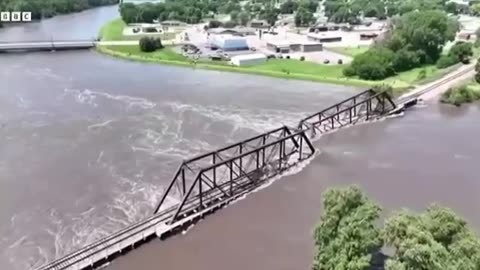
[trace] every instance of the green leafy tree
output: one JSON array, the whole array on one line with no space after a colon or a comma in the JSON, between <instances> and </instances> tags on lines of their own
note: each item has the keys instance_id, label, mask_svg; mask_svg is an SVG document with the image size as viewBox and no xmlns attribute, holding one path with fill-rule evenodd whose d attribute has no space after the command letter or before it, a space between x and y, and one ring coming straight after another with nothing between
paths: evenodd
<instances>
[{"instance_id":1,"label":"green leafy tree","mask_svg":"<svg viewBox=\"0 0 480 270\"><path fill-rule=\"evenodd\" d=\"M230 14L230 20L235 21L237 21L239 17L239 11L235 10L233 10Z\"/></svg>"},{"instance_id":2,"label":"green leafy tree","mask_svg":"<svg viewBox=\"0 0 480 270\"><path fill-rule=\"evenodd\" d=\"M246 26L248 23L250 19L250 16L248 12L242 11L241 13L240 11L238 18L241 25Z\"/></svg>"},{"instance_id":3,"label":"green leafy tree","mask_svg":"<svg viewBox=\"0 0 480 270\"><path fill-rule=\"evenodd\" d=\"M394 59L394 53L390 50L386 48L378 47L373 47L366 52L355 56L351 64L353 74L358 75L361 79L372 80L380 80L390 76L394 74L395 72L392 66L392 63Z\"/></svg>"},{"instance_id":4,"label":"green leafy tree","mask_svg":"<svg viewBox=\"0 0 480 270\"><path fill-rule=\"evenodd\" d=\"M298 8L298 2L291 0L287 0L280 6L280 10L282 14L293 14Z\"/></svg>"},{"instance_id":5,"label":"green leafy tree","mask_svg":"<svg viewBox=\"0 0 480 270\"><path fill-rule=\"evenodd\" d=\"M449 54L457 58L459 62L466 63L468 63L470 59L473 55L473 51L472 44L467 42L459 41L454 44L451 48L449 52Z\"/></svg>"},{"instance_id":6,"label":"green leafy tree","mask_svg":"<svg viewBox=\"0 0 480 270\"><path fill-rule=\"evenodd\" d=\"M312 23L314 22L314 17L312 13L308 10L306 8L300 7L297 11L295 15L294 20L296 26L308 26Z\"/></svg>"},{"instance_id":7,"label":"green leafy tree","mask_svg":"<svg viewBox=\"0 0 480 270\"><path fill-rule=\"evenodd\" d=\"M427 55L426 62L434 62L439 58L444 45L448 41L453 40L458 29L458 25L455 25L449 17L443 12L436 10L430 10L421 12L417 11L410 12L402 16L395 28L395 34L397 34L404 39L410 50L417 51L417 50L422 51Z\"/></svg>"},{"instance_id":8,"label":"green leafy tree","mask_svg":"<svg viewBox=\"0 0 480 270\"><path fill-rule=\"evenodd\" d=\"M334 269L357 270L366 269L370 264L372 253L377 251L382 245L382 241L380 235L380 230L375 226L375 222L378 218L381 210L379 206L372 202L356 187L329 189L323 195L324 214L322 215L320 224L316 227L314 235L316 248L316 252L312 270Z\"/></svg>"},{"instance_id":9,"label":"green leafy tree","mask_svg":"<svg viewBox=\"0 0 480 270\"><path fill-rule=\"evenodd\" d=\"M152 52L157 50L163 48L163 46L160 39L158 38L146 37L142 37L139 41L139 46L141 51L144 52Z\"/></svg>"}]
</instances>

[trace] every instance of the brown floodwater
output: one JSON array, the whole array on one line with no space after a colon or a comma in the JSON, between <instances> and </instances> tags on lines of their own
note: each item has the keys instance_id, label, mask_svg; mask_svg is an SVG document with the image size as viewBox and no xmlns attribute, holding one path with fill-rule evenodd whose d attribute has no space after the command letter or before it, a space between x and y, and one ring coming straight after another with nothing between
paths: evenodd
<instances>
[{"instance_id":1,"label":"brown floodwater","mask_svg":"<svg viewBox=\"0 0 480 270\"><path fill-rule=\"evenodd\" d=\"M393 211L404 207L420 211L434 202L452 208L467 219L476 232L480 229L480 216L478 212L480 185L478 174L478 166L480 158L480 145L477 140L480 134L480 107L475 105L458 108L441 105L434 102L425 107L417 107L400 117L346 129L324 136L314 144L322 151L308 165L295 174L281 178L268 187L259 191L203 220L186 233L163 241L155 240L114 261L107 269L118 270L134 269L139 270L161 269L180 270L194 269L199 270L225 269L234 270L254 269L271 270L309 269L313 256L312 232L321 212L321 193L328 187L353 184L359 185L376 201L384 207L384 217Z\"/></svg>"}]
</instances>

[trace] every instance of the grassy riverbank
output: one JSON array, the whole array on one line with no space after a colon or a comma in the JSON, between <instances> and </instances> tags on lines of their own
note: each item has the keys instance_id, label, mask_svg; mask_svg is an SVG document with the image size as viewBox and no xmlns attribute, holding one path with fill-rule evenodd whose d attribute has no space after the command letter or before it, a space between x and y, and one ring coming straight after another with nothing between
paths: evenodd
<instances>
[{"instance_id":1,"label":"grassy riverbank","mask_svg":"<svg viewBox=\"0 0 480 270\"><path fill-rule=\"evenodd\" d=\"M411 88L416 82L427 79L437 78L448 72L449 69L440 70L433 66L416 69L401 73L397 75L381 81L369 81L345 77L343 74L344 65L323 65L310 62L288 59L272 59L263 64L254 66L244 67L232 66L225 62L220 62L207 60L201 61L195 63L186 57L175 52L174 48L168 46L162 49L152 53L141 52L137 45L127 45L123 46L102 46L97 49L101 52L116 57L138 61L176 65L197 68L201 68L213 70L237 72L262 75L280 78L305 80L355 86L370 86L378 84L386 84L391 85L399 95L403 90ZM420 79L419 74L423 71L425 76Z\"/></svg>"}]
</instances>

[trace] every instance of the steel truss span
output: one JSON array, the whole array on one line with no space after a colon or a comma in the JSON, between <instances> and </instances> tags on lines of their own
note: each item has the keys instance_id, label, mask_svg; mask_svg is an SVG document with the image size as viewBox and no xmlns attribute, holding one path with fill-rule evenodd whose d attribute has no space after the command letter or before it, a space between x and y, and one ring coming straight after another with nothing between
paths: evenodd
<instances>
[{"instance_id":1,"label":"steel truss span","mask_svg":"<svg viewBox=\"0 0 480 270\"><path fill-rule=\"evenodd\" d=\"M376 119L395 112L400 111L388 93L366 90L317 113L311 115L301 120L296 128L284 126L214 151L191 158L182 162L169 184L161 196L152 216L135 224L129 226L111 235L39 268L36 270L94 269L155 236L163 238L185 228L199 219L265 184L268 180L314 155L315 149L310 139L318 135L351 125Z\"/></svg>"}]
</instances>

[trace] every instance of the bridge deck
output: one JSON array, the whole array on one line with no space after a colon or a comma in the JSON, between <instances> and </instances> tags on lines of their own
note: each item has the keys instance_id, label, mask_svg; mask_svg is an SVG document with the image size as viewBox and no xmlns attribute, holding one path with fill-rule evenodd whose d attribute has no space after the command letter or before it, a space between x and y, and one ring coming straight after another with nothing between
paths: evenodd
<instances>
[{"instance_id":1,"label":"bridge deck","mask_svg":"<svg viewBox=\"0 0 480 270\"><path fill-rule=\"evenodd\" d=\"M169 235L193 223L197 220L265 184L268 180L313 155L315 150L306 134L307 131L312 131L312 136L385 115L395 110L396 106L386 92L378 93L368 90L303 119L297 128L282 127L246 140L188 160L182 164L164 193L152 216L85 247L41 267L36 270L75 270L92 269L108 261L124 251L154 236L160 237ZM174 198L179 196L178 201L172 205L166 205L165 197ZM177 192L173 188L176 184Z\"/></svg>"},{"instance_id":2,"label":"bridge deck","mask_svg":"<svg viewBox=\"0 0 480 270\"><path fill-rule=\"evenodd\" d=\"M80 40L76 41L32 41L9 43L11 42L0 42L0 52L19 51L47 51L58 50L89 49L95 47L97 44L97 42L93 40Z\"/></svg>"}]
</instances>

